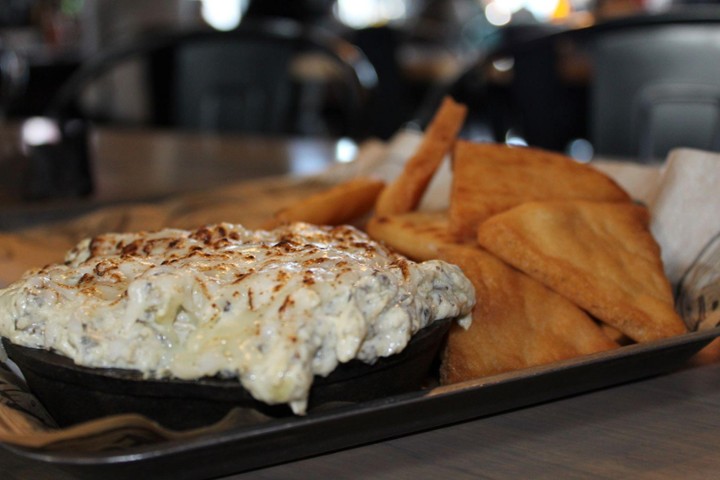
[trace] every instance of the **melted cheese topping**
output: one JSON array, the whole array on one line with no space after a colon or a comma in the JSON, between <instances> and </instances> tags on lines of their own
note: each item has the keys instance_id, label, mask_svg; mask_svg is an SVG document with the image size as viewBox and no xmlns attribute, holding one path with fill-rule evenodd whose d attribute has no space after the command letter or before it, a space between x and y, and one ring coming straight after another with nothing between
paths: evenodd
<instances>
[{"instance_id":1,"label":"melted cheese topping","mask_svg":"<svg viewBox=\"0 0 720 480\"><path fill-rule=\"evenodd\" d=\"M108 234L84 240L67 254L64 264L52 265L26 273L22 279L0 292L0 333L16 344L54 350L85 366L126 368L142 371L149 377L172 377L190 379L216 375L237 379L257 399L270 404L289 403L295 412L303 414L314 375L326 376L340 363L356 358L369 363L402 350L414 333L436 319L457 318L466 323L475 300L473 287L458 267L439 261L415 263L395 254L352 227L319 227L299 223L269 231L250 231L238 225L221 224L192 231L168 229L150 233Z\"/></svg>"}]
</instances>

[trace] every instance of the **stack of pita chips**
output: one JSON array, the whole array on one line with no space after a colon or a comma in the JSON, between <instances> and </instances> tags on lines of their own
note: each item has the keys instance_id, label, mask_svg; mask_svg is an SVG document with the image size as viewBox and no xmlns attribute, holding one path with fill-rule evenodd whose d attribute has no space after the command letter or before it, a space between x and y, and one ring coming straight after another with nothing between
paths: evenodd
<instances>
[{"instance_id":1,"label":"stack of pita chips","mask_svg":"<svg viewBox=\"0 0 720 480\"><path fill-rule=\"evenodd\" d=\"M441 364L441 380L447 384L616 348L627 343L652 341L686 332L686 326L675 311L671 287L663 271L659 248L649 230L649 214L645 207L635 204L624 190L603 173L560 154L532 148L472 143L448 138L447 132L459 132L466 112L450 99L445 100L425 135L422 148L397 179L383 189L367 227L369 234L415 260L439 258L459 265L475 286L477 299L471 326L466 330L456 325L451 331ZM449 209L438 212L415 212L429 177L440 164L445 154L451 154L453 175ZM418 164L423 166L422 185L413 182Z\"/></svg>"}]
</instances>

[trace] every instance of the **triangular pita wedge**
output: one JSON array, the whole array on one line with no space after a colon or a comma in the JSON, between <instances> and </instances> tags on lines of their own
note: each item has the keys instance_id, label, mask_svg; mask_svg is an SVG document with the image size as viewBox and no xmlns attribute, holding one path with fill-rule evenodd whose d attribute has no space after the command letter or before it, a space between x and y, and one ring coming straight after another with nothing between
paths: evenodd
<instances>
[{"instance_id":1,"label":"triangular pita wedge","mask_svg":"<svg viewBox=\"0 0 720 480\"><path fill-rule=\"evenodd\" d=\"M477 238L480 244L510 264L523 271L569 299L598 319L613 326L636 341L648 341L683 333L687 329L675 310L671 287L664 273L658 245L648 230L649 214L645 207L631 203L570 201L564 202L532 202L524 204L488 219L479 227Z\"/></svg>"},{"instance_id":2,"label":"triangular pita wedge","mask_svg":"<svg viewBox=\"0 0 720 480\"><path fill-rule=\"evenodd\" d=\"M453 161L453 175L449 213L451 233L459 238L474 238L477 226L486 218L527 201L576 199L604 201L630 201L629 195L611 178L589 165L580 163L562 154L529 147L515 147L499 144L458 141L455 146Z\"/></svg>"},{"instance_id":3,"label":"triangular pita wedge","mask_svg":"<svg viewBox=\"0 0 720 480\"><path fill-rule=\"evenodd\" d=\"M475 287L477 301L470 326L466 331L457 324L451 329L441 362L441 381L446 384L543 364L618 347L587 314L563 297L526 275L479 248L463 247L452 247L442 250L440 258L459 265Z\"/></svg>"},{"instance_id":4,"label":"triangular pita wedge","mask_svg":"<svg viewBox=\"0 0 720 480\"><path fill-rule=\"evenodd\" d=\"M448 232L448 221L447 212L427 212L415 211L407 213L376 217L371 218L365 228L368 234L374 239L382 242L402 254L416 261L423 261L438 258L438 252L441 247L454 244L455 240Z\"/></svg>"},{"instance_id":5,"label":"triangular pita wedge","mask_svg":"<svg viewBox=\"0 0 720 480\"><path fill-rule=\"evenodd\" d=\"M464 122L467 112L467 106L456 102L450 97L445 97L426 130L417 151L408 160L399 176L386 186L378 197L375 207L375 212L379 215L388 215L412 211L418 206L433 176L445 157L452 152L455 142Z\"/></svg>"},{"instance_id":6,"label":"triangular pita wedge","mask_svg":"<svg viewBox=\"0 0 720 480\"><path fill-rule=\"evenodd\" d=\"M304 222L319 225L338 225L350 223L369 213L373 208L377 198L385 185L383 181L375 178L361 176L337 184L327 189L308 196L292 203L275 212L272 220L263 225L264 228L270 229L282 224L286 224L294 222Z\"/></svg>"}]
</instances>

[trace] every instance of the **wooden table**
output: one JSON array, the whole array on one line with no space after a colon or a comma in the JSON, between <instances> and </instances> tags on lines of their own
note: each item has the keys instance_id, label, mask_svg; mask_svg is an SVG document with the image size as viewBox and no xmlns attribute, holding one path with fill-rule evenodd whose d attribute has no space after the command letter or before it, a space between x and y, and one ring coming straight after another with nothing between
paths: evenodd
<instances>
[{"instance_id":1,"label":"wooden table","mask_svg":"<svg viewBox=\"0 0 720 480\"><path fill-rule=\"evenodd\" d=\"M165 195L223 185L240 180L247 180L276 175L306 175L322 171L334 162L337 146L336 142L324 139L298 138L280 140L272 137L223 136L157 131L121 131L99 130L92 139L96 152L94 159L96 193L94 197L101 201L123 200Z\"/></svg>"},{"instance_id":2,"label":"wooden table","mask_svg":"<svg viewBox=\"0 0 720 480\"><path fill-rule=\"evenodd\" d=\"M20 199L26 160L19 151L19 125L10 125L0 128L0 168L5 172L0 178L0 230L21 225L34 218L42 220L56 218L110 203L159 199L175 194L217 187L244 180L250 180L279 175L308 175L322 171L336 162L338 150L352 153L354 146L349 140L334 141L322 138L279 138L252 136L215 135L157 130L126 129L122 130L101 128L90 130L89 143L94 190L91 196L80 198L54 198L28 202Z\"/></svg>"},{"instance_id":3,"label":"wooden table","mask_svg":"<svg viewBox=\"0 0 720 480\"><path fill-rule=\"evenodd\" d=\"M656 377L489 417L477 419L416 434L227 477L237 479L371 478L375 479L582 478L706 479L717 477L720 466L720 345L716 341L678 370ZM169 136L102 132L97 135L97 146L107 150L98 160L98 199L112 201L158 194L171 194L179 189L201 187L267 172L291 170L294 158L310 159L310 163L333 157L334 147L328 143L308 141L286 142L230 140L226 143L191 136L178 143ZM52 467L42 466L0 449L0 477L4 480L37 479L67 480L73 477Z\"/></svg>"},{"instance_id":4,"label":"wooden table","mask_svg":"<svg viewBox=\"0 0 720 480\"><path fill-rule=\"evenodd\" d=\"M371 445L231 477L239 479L352 478L393 479L549 479L590 478L701 479L716 478L720 467L717 453L720 443L720 353L715 343L694 366L667 375L487 418L481 419Z\"/></svg>"}]
</instances>

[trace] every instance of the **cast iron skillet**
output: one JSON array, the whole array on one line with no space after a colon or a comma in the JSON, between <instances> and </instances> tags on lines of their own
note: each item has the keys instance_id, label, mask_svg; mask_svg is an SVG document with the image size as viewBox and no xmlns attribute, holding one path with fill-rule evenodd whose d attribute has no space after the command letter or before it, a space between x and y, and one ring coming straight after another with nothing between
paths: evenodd
<instances>
[{"instance_id":1,"label":"cast iron skillet","mask_svg":"<svg viewBox=\"0 0 720 480\"><path fill-rule=\"evenodd\" d=\"M181 430L208 425L220 420L233 408L248 409L247 421L292 415L288 406L270 406L256 400L234 379L204 378L192 381L175 379L143 379L140 372L120 369L92 368L75 365L70 358L48 351L15 345L3 337L2 342L10 359L19 367L32 391L61 427L109 415L123 413L139 413L167 427ZM416 333L401 353L381 359L371 366L358 360L339 365L328 377L316 377L309 397L309 411L340 402L360 402L419 389L427 382L452 320L443 320L435 322Z\"/></svg>"}]
</instances>

